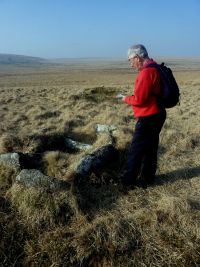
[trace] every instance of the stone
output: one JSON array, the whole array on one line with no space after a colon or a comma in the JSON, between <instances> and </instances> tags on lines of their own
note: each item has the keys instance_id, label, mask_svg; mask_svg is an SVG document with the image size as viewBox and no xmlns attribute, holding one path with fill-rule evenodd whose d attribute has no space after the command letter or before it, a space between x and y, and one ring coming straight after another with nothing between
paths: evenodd
<instances>
[{"instance_id":1,"label":"stone","mask_svg":"<svg viewBox=\"0 0 200 267\"><path fill-rule=\"evenodd\" d=\"M44 188L44 189L56 191L57 190L62 190L69 189L71 186L68 182L59 180L53 177L47 176L42 173L38 170L34 169L23 169L16 178L16 182L20 183L27 187L37 187Z\"/></svg>"},{"instance_id":2,"label":"stone","mask_svg":"<svg viewBox=\"0 0 200 267\"><path fill-rule=\"evenodd\" d=\"M115 145L116 142L115 137L117 131L117 127L113 125L97 124L96 126L96 130L97 134L102 136L104 135L106 136L108 141L105 143L108 144Z\"/></svg>"},{"instance_id":3,"label":"stone","mask_svg":"<svg viewBox=\"0 0 200 267\"><path fill-rule=\"evenodd\" d=\"M4 153L6 154L1 154L0 157L0 164L3 164L4 165L12 168L18 170L20 169L20 157L18 153Z\"/></svg>"},{"instance_id":4,"label":"stone","mask_svg":"<svg viewBox=\"0 0 200 267\"><path fill-rule=\"evenodd\" d=\"M106 125L102 124L98 124L97 123L96 128L97 133L110 133L118 129L117 128L117 127L113 125Z\"/></svg>"},{"instance_id":5,"label":"stone","mask_svg":"<svg viewBox=\"0 0 200 267\"><path fill-rule=\"evenodd\" d=\"M117 158L117 151L113 145L109 144L100 148L93 153L84 157L81 161L77 168L76 173L77 174L81 176L85 176L90 175L93 171L97 171L102 169L103 168L110 162L111 162Z\"/></svg>"},{"instance_id":6,"label":"stone","mask_svg":"<svg viewBox=\"0 0 200 267\"><path fill-rule=\"evenodd\" d=\"M84 150L84 151L88 150L92 148L92 145L88 144L81 143L73 140L69 138L66 138L65 141L66 147L72 150L78 151L76 150Z\"/></svg>"}]
</instances>

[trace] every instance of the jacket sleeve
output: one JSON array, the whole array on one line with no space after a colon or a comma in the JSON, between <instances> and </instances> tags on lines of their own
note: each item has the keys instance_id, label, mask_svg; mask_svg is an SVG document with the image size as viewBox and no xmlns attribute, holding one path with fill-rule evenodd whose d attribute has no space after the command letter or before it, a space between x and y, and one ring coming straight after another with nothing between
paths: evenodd
<instances>
[{"instance_id":1,"label":"jacket sleeve","mask_svg":"<svg viewBox=\"0 0 200 267\"><path fill-rule=\"evenodd\" d=\"M134 95L132 96L126 96L124 100L128 105L139 106L143 106L148 100L151 94L152 89L155 78L156 80L155 73L157 72L151 72L150 69L143 69L139 74L136 80L134 92Z\"/></svg>"}]
</instances>

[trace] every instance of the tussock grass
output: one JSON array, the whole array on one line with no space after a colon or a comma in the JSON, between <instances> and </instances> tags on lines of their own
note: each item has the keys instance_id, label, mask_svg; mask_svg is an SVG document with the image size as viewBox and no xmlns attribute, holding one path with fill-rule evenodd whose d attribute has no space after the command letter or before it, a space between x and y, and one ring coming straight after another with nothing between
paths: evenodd
<instances>
[{"instance_id":1,"label":"tussock grass","mask_svg":"<svg viewBox=\"0 0 200 267\"><path fill-rule=\"evenodd\" d=\"M122 201L117 208L122 216L126 217L131 214L141 232L141 246L134 266L169 266L171 263L174 266L191 266L196 265L199 261L199 232L198 228L199 226L198 222L193 220L192 216L192 211L186 196L175 196L170 185L164 190L158 188L150 189L145 193L148 194L148 198L143 195L139 190L135 192L131 192L128 199L122 199ZM123 208L126 204L126 209Z\"/></svg>"},{"instance_id":2,"label":"tussock grass","mask_svg":"<svg viewBox=\"0 0 200 267\"><path fill-rule=\"evenodd\" d=\"M13 183L15 178L17 174L17 170L12 168L13 167L6 166L0 163L0 192L3 191L7 190L10 186L11 188L12 183Z\"/></svg>"},{"instance_id":3,"label":"tussock grass","mask_svg":"<svg viewBox=\"0 0 200 267\"><path fill-rule=\"evenodd\" d=\"M15 265L18 266L23 265L24 253L24 247L25 241L29 236L24 227L18 220L16 215L12 212L8 214L4 212L0 212L0 240L1 238L0 247L0 260L1 266L11 266Z\"/></svg>"},{"instance_id":4,"label":"tussock grass","mask_svg":"<svg viewBox=\"0 0 200 267\"><path fill-rule=\"evenodd\" d=\"M47 266L52 264L59 265L65 265L66 261L73 266L79 265L86 266L168 266L197 266L199 262L199 242L200 238L198 224L194 222L191 216L191 210L186 199L176 197L165 192L154 189L154 193L149 190L149 198L144 198L144 194L138 188L137 192L130 192L128 196L124 197L121 195L119 202L111 211L105 212L99 212L92 221L88 222L83 216L77 216L76 220L72 221L69 228L58 227L54 230L42 233L37 241L28 241L25 248L26 254L26 261L33 266L40 264ZM136 199L139 193L139 200Z\"/></svg>"},{"instance_id":5,"label":"tussock grass","mask_svg":"<svg viewBox=\"0 0 200 267\"><path fill-rule=\"evenodd\" d=\"M168 111L168 116L160 137L158 168L158 175L155 186L144 189L138 188L125 193L115 181L122 170L126 160L126 153L132 138L135 122L130 108L115 99L115 94L120 93L131 94L135 75L125 69L119 70L66 71L62 69L24 71L24 76L13 72L11 76L2 76L0 80L1 90L0 152L18 152L29 153L21 157L23 167L38 168L45 173L56 178L73 182L76 168L82 158L110 141L109 135L97 134L95 130L96 124L109 124L117 126L114 136L115 145L119 152L119 160L110 163L109 167L100 173L93 173L87 177L79 190L54 193L39 189L22 187L22 185L13 183L16 174L11 168L0 167L0 266L43 266L126 267L164 266L191 267L200 265L200 163L199 106L199 70L174 72L181 87L181 105ZM89 152L80 151L75 153L65 150L63 145L65 136L94 146Z\"/></svg>"},{"instance_id":6,"label":"tussock grass","mask_svg":"<svg viewBox=\"0 0 200 267\"><path fill-rule=\"evenodd\" d=\"M0 138L0 153L7 153L14 152L18 150L20 145L21 145L20 139L16 136L14 134L4 133Z\"/></svg>"},{"instance_id":7,"label":"tussock grass","mask_svg":"<svg viewBox=\"0 0 200 267\"><path fill-rule=\"evenodd\" d=\"M73 196L70 195L70 193L66 194L60 193L54 194L41 189L30 188L26 188L18 184L14 184L11 188L9 192L10 197L11 201L14 206L18 211L24 220L24 221L28 228L32 229L32 230L36 229L39 231L43 229L50 229L56 225L62 224L66 225L71 218L71 216L75 216L76 212L76 208L74 203Z\"/></svg>"},{"instance_id":8,"label":"tussock grass","mask_svg":"<svg viewBox=\"0 0 200 267\"><path fill-rule=\"evenodd\" d=\"M26 255L24 263L25 266L34 266L32 267L41 266L47 267L50 266L78 266L78 262L77 262L75 249L72 247L73 234L69 229L57 227L57 229L55 230L42 233L37 239L32 240L28 240L24 247L25 255Z\"/></svg>"},{"instance_id":9,"label":"tussock grass","mask_svg":"<svg viewBox=\"0 0 200 267\"><path fill-rule=\"evenodd\" d=\"M116 255L118 259L125 253L129 256L140 247L141 236L133 218L118 218L116 221L116 217L109 216L107 217L102 217L99 219L94 220L94 222L86 228L84 232L79 234L75 242L76 247L77 251L77 256L80 262L87 262L89 266L93 266L104 265L110 263L118 265L118 260L115 260Z\"/></svg>"},{"instance_id":10,"label":"tussock grass","mask_svg":"<svg viewBox=\"0 0 200 267\"><path fill-rule=\"evenodd\" d=\"M102 87L96 87L87 89L84 89L83 94L79 97L81 97L87 100L85 101L100 103L107 101L112 102L114 102L114 96L117 94L118 90L117 88L113 88L101 86Z\"/></svg>"},{"instance_id":11,"label":"tussock grass","mask_svg":"<svg viewBox=\"0 0 200 267\"><path fill-rule=\"evenodd\" d=\"M43 157L43 161L45 172L48 176L50 176L59 178L63 179L61 178L65 175L68 165L68 157L69 157L67 153L63 153L59 151L49 151L51 152L46 152Z\"/></svg>"}]
</instances>

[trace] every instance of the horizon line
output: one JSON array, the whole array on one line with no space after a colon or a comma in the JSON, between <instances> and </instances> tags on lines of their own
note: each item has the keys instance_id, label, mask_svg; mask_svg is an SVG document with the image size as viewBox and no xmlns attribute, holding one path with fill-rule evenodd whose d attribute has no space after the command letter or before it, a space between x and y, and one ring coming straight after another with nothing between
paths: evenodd
<instances>
[{"instance_id":1,"label":"horizon line","mask_svg":"<svg viewBox=\"0 0 200 267\"><path fill-rule=\"evenodd\" d=\"M0 51L0 56L17 56L34 58L46 60L93 60L98 59L100 60L105 59L122 60L127 60L127 58L126 57L118 56L97 56L79 57L48 57L36 56L24 54L5 53L1 53ZM172 58L181 59L199 59L200 61L200 55L196 56L192 55L193 56L185 55L181 55L183 56L177 55L178 56L166 55L154 55L153 58L169 58L174 59Z\"/></svg>"}]
</instances>

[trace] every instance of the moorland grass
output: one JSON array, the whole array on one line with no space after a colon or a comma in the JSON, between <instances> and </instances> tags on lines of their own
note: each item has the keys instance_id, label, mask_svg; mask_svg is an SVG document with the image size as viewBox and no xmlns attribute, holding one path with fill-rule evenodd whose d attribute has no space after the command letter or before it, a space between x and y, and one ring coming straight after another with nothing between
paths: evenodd
<instances>
[{"instance_id":1,"label":"moorland grass","mask_svg":"<svg viewBox=\"0 0 200 267\"><path fill-rule=\"evenodd\" d=\"M119 151L119 159L97 176L93 174L86 179L82 189L63 192L51 192L38 188L27 188L15 182L16 173L11 169L2 165L0 167L0 266L54 266L115 267L174 266L200 266L200 165L200 140L198 119L200 115L198 108L200 99L199 82L199 70L188 71L182 70L174 73L181 88L181 105L168 111L168 116L160 137L158 176L155 185L146 189L138 188L125 193L115 180L122 170L126 159L126 152L130 143L135 124L131 108L113 98L119 92L131 94L135 75L126 69L120 70L87 70L81 71L49 68L45 69L23 70L23 76L16 70L0 78L1 111L0 138L0 153L15 152L27 153L30 162L34 158L34 166L40 168L44 173L72 183L76 168L82 157L109 142L108 136L97 134L95 130L96 124L109 124L118 126L114 136L116 147ZM80 142L92 144L92 149L87 152L79 151L71 153L63 148L63 137L69 137Z\"/></svg>"}]
</instances>

